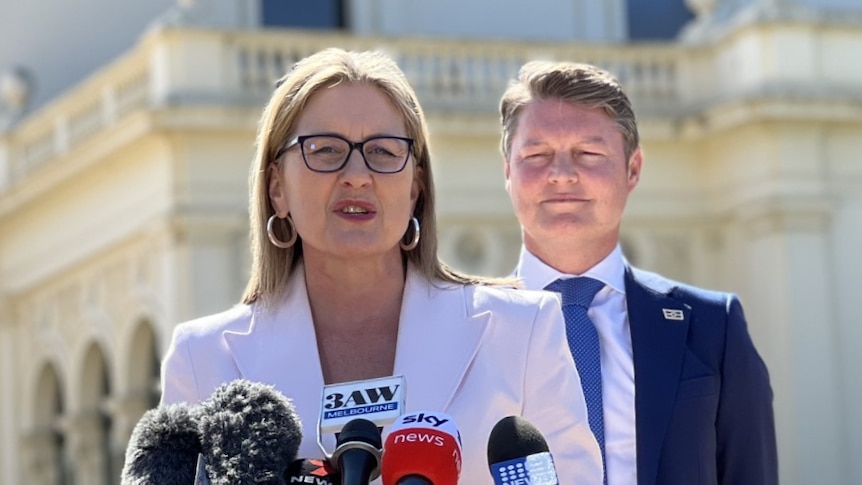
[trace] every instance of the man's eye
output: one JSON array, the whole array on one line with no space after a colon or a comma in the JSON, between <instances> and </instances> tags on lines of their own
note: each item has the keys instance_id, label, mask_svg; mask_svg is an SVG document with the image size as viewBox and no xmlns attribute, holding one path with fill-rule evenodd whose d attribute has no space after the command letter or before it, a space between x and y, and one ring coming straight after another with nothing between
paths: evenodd
<instances>
[{"instance_id":1,"label":"man's eye","mask_svg":"<svg viewBox=\"0 0 862 485\"><path fill-rule=\"evenodd\" d=\"M550 156L549 154L545 153L536 153L532 154L528 154L523 157L523 160L532 162L543 161L549 158Z\"/></svg>"},{"instance_id":2,"label":"man's eye","mask_svg":"<svg viewBox=\"0 0 862 485\"><path fill-rule=\"evenodd\" d=\"M591 152L581 152L579 155L580 158L589 163L593 163L597 164L603 162L607 157L603 153Z\"/></svg>"}]
</instances>

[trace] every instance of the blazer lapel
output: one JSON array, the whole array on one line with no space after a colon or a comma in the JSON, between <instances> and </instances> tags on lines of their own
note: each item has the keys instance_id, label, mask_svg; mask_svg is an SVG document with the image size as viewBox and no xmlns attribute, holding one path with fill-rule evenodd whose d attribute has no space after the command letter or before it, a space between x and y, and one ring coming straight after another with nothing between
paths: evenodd
<instances>
[{"instance_id":1,"label":"blazer lapel","mask_svg":"<svg viewBox=\"0 0 862 485\"><path fill-rule=\"evenodd\" d=\"M469 299L470 292L466 286L439 282L432 284L417 270L409 266L402 304L394 374L406 376L406 409L411 412L425 409L445 412L477 352L491 313L472 314L472 303Z\"/></svg>"},{"instance_id":2,"label":"blazer lapel","mask_svg":"<svg viewBox=\"0 0 862 485\"><path fill-rule=\"evenodd\" d=\"M635 381L635 393L638 485L653 485L656 477L660 452L673 410L686 347L691 307L668 296L673 287L659 281L643 282L640 274L636 275L631 268L626 267L626 295L632 340Z\"/></svg>"},{"instance_id":3,"label":"blazer lapel","mask_svg":"<svg viewBox=\"0 0 862 485\"><path fill-rule=\"evenodd\" d=\"M438 282L432 284L413 267L409 266L402 301L394 374L406 376L406 409L446 411L479 347L491 313L472 314L472 305L465 286ZM272 384L292 400L302 416L315 416L319 413L323 379L302 267L296 267L288 285L285 302L277 308L267 311L256 306L248 328L224 331L224 339L243 378Z\"/></svg>"},{"instance_id":4,"label":"blazer lapel","mask_svg":"<svg viewBox=\"0 0 862 485\"><path fill-rule=\"evenodd\" d=\"M290 278L283 303L272 309L263 309L261 305L254 305L254 312L248 328L236 330L228 330L223 333L224 340L230 351L241 376L248 380L272 384L287 397L291 398L300 416L317 416L320 411L322 391L324 384L313 323L305 285L304 270L301 265L295 268Z\"/></svg>"}]
</instances>

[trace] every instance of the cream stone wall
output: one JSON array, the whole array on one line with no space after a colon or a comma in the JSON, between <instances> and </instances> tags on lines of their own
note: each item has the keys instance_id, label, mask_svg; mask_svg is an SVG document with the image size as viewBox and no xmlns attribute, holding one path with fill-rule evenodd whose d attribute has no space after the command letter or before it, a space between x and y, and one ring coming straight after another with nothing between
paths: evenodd
<instances>
[{"instance_id":1,"label":"cream stone wall","mask_svg":"<svg viewBox=\"0 0 862 485\"><path fill-rule=\"evenodd\" d=\"M521 62L537 57L595 62L618 73L636 106L646 159L642 180L629 201L622 234L626 253L635 264L690 283L740 294L754 339L770 370L775 396L782 484L862 484L862 383L856 369L862 368L862 327L855 302L862 259L862 73L862 28L796 19L743 22L725 34L682 43L620 46L369 37L285 30L243 31L174 27L154 28L131 50L0 136L0 394L0 485L59 483L59 475L74 476L74 483L116 483L128 434L158 393L157 367L176 323L227 308L237 302L247 280L248 178L257 121L273 81L295 60L327 46L387 49L405 70L428 115L438 199L441 255L454 266L483 274L508 275L516 261L521 237L504 187L496 104Z\"/></svg>"}]
</instances>

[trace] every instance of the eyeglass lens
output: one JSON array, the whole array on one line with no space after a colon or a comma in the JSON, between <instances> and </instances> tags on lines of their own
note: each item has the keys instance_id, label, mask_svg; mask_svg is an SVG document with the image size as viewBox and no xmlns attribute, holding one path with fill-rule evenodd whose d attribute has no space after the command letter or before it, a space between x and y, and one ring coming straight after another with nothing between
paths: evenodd
<instances>
[{"instance_id":1,"label":"eyeglass lens","mask_svg":"<svg viewBox=\"0 0 862 485\"><path fill-rule=\"evenodd\" d=\"M312 136L303 141L302 148L305 160L310 169L320 171L334 171L340 169L351 153L351 145L346 141L337 137L327 136ZM410 148L409 142L403 139L388 137L377 137L369 139L362 143L361 150L366 161L372 170L385 173L397 172L402 169L409 155Z\"/></svg>"}]
</instances>

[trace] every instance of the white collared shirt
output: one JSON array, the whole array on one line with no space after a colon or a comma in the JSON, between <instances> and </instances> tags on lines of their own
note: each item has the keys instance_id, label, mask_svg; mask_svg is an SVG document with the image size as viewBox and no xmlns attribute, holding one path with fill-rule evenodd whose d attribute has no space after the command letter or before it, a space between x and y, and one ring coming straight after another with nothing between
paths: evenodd
<instances>
[{"instance_id":1,"label":"white collared shirt","mask_svg":"<svg viewBox=\"0 0 862 485\"><path fill-rule=\"evenodd\" d=\"M522 246L516 276L522 279L526 288L534 290L543 289L557 279L578 276L586 276L602 281L606 285L596 295L588 311L588 315L596 327L600 343L607 479L608 485L628 485L637 483L636 454L635 390L631 335L625 295L625 269L627 264L618 245L607 257L581 275L564 274L547 265Z\"/></svg>"}]
</instances>

